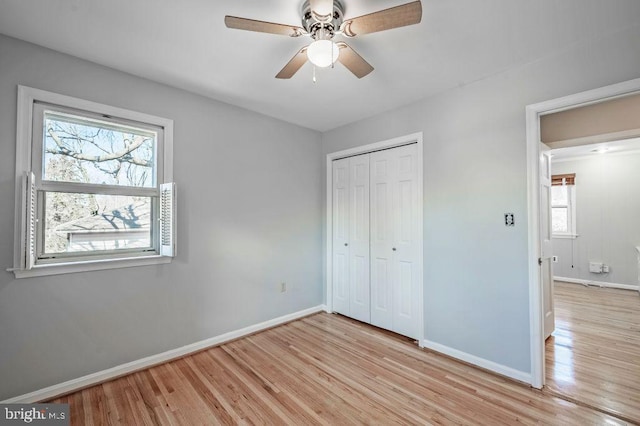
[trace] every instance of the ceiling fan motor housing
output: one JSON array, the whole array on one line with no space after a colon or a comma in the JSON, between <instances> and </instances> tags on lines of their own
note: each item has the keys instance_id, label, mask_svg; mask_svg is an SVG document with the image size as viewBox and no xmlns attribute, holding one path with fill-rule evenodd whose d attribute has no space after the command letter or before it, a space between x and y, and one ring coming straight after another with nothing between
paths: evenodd
<instances>
[{"instance_id":1,"label":"ceiling fan motor housing","mask_svg":"<svg viewBox=\"0 0 640 426\"><path fill-rule=\"evenodd\" d=\"M344 5L338 0L333 0L333 12L330 20L323 22L318 20L311 11L310 0L307 0L303 3L301 11L303 28L309 33L314 40L327 39L332 39L337 31L339 30L344 18Z\"/></svg>"}]
</instances>

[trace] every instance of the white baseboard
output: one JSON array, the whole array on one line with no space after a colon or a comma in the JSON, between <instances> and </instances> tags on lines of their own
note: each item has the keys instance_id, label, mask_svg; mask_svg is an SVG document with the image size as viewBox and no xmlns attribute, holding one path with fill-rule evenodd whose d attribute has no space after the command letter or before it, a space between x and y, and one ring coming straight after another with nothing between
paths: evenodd
<instances>
[{"instance_id":1,"label":"white baseboard","mask_svg":"<svg viewBox=\"0 0 640 426\"><path fill-rule=\"evenodd\" d=\"M532 377L530 373L517 370L477 356L431 341L424 339L421 346L463 361L493 372L527 384L532 384Z\"/></svg>"},{"instance_id":2,"label":"white baseboard","mask_svg":"<svg viewBox=\"0 0 640 426\"><path fill-rule=\"evenodd\" d=\"M554 277L554 281L559 281L576 284L597 286L606 288L610 288L639 291L639 285L634 285L614 283L605 282L589 280L572 278L562 277Z\"/></svg>"},{"instance_id":3,"label":"white baseboard","mask_svg":"<svg viewBox=\"0 0 640 426\"><path fill-rule=\"evenodd\" d=\"M108 381L113 379L185 356L251 334L289 322L327 309L325 305L320 305L315 307L309 308L237 330L154 355L91 374L9 399L0 402L1 404L18 403L32 403L49 399Z\"/></svg>"}]
</instances>

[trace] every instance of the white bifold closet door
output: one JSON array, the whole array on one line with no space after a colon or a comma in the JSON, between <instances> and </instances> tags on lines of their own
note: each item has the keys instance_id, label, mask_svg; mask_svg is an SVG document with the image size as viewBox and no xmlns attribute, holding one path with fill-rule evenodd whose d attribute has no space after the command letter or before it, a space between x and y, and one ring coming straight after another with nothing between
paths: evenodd
<instances>
[{"instance_id":1,"label":"white bifold closet door","mask_svg":"<svg viewBox=\"0 0 640 426\"><path fill-rule=\"evenodd\" d=\"M364 322L370 322L370 290L369 197L369 153L357 156L333 161L333 280L334 292L333 303L335 311Z\"/></svg>"},{"instance_id":2,"label":"white bifold closet door","mask_svg":"<svg viewBox=\"0 0 640 426\"><path fill-rule=\"evenodd\" d=\"M421 285L421 278L418 273L418 256L421 237L418 233L418 193L416 159L416 144L372 153L370 161L371 209L371 320L371 324L411 337L418 338L419 285Z\"/></svg>"},{"instance_id":3,"label":"white bifold closet door","mask_svg":"<svg viewBox=\"0 0 640 426\"><path fill-rule=\"evenodd\" d=\"M410 337L419 338L419 286L421 282L417 257L421 237L418 233L419 216L418 212L419 202L417 177L416 144L404 146L333 161L333 265L333 311Z\"/></svg>"}]
</instances>

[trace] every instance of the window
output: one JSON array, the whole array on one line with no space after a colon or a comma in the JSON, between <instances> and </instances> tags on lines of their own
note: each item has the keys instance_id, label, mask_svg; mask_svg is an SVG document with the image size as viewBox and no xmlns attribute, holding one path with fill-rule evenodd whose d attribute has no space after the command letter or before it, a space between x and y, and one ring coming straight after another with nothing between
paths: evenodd
<instances>
[{"instance_id":1,"label":"window","mask_svg":"<svg viewBox=\"0 0 640 426\"><path fill-rule=\"evenodd\" d=\"M575 238L576 234L575 205L575 174L568 174L564 175L552 175L551 200L552 232L554 237Z\"/></svg>"},{"instance_id":2,"label":"window","mask_svg":"<svg viewBox=\"0 0 640 426\"><path fill-rule=\"evenodd\" d=\"M175 252L175 185L170 183L172 172L172 121L161 118L20 86L18 107L17 174L16 238L16 253L14 259L14 271L17 277L63 273L168 262Z\"/></svg>"}]
</instances>

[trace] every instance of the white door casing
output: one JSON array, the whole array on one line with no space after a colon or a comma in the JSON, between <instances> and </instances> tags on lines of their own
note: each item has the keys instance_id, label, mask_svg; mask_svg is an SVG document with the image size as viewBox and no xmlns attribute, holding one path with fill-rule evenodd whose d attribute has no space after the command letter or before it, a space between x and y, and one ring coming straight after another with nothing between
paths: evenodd
<instances>
[{"instance_id":1,"label":"white door casing","mask_svg":"<svg viewBox=\"0 0 640 426\"><path fill-rule=\"evenodd\" d=\"M541 253L539 262L542 287L543 313L544 323L544 338L547 339L553 332L555 328L554 302L553 297L554 287L552 257L553 253L552 238L551 207L551 151L549 147L542 143L540 143L539 181L540 185L540 243Z\"/></svg>"}]
</instances>

